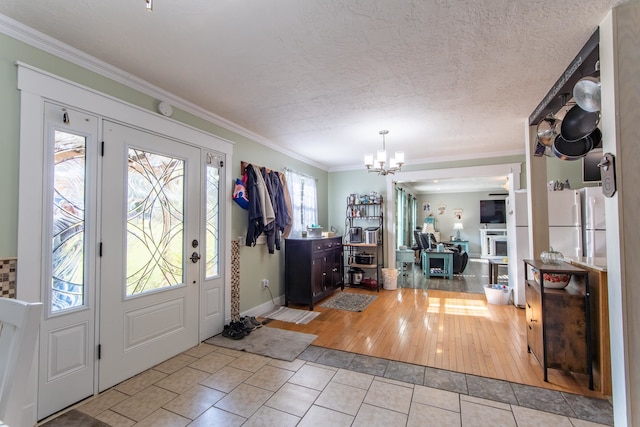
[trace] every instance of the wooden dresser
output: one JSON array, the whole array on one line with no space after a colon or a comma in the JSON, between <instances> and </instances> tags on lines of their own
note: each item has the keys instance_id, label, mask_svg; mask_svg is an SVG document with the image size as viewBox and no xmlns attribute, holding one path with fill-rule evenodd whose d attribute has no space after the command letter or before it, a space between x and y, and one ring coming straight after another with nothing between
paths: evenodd
<instances>
[{"instance_id":1,"label":"wooden dresser","mask_svg":"<svg viewBox=\"0 0 640 427\"><path fill-rule=\"evenodd\" d=\"M344 290L343 267L343 257L342 236L325 238L291 238L285 239L285 303L286 307L290 302L309 305L309 309L313 310L314 303L332 293L340 286Z\"/></svg>"}]
</instances>

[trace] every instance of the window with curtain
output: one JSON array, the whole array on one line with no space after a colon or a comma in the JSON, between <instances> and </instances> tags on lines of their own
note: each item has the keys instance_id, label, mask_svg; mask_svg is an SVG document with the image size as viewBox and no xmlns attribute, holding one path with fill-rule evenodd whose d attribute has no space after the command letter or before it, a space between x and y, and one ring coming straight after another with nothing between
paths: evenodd
<instances>
[{"instance_id":1,"label":"window with curtain","mask_svg":"<svg viewBox=\"0 0 640 427\"><path fill-rule=\"evenodd\" d=\"M409 217L409 223L407 231L406 239L405 241L407 246L414 246L413 239L413 230L415 230L417 225L417 200L415 196L410 195L409 206L408 219Z\"/></svg>"},{"instance_id":2,"label":"window with curtain","mask_svg":"<svg viewBox=\"0 0 640 427\"><path fill-rule=\"evenodd\" d=\"M395 223L395 240L396 248L402 246L413 247L413 230L415 229L417 222L417 198L410 194L407 194L405 190L401 188L395 187L395 210L396 214Z\"/></svg>"},{"instance_id":3,"label":"window with curtain","mask_svg":"<svg viewBox=\"0 0 640 427\"><path fill-rule=\"evenodd\" d=\"M315 178L295 171L285 169L284 173L291 199L292 207L292 234L298 234L313 224L317 224L318 219L317 208L317 195L316 182Z\"/></svg>"},{"instance_id":4,"label":"window with curtain","mask_svg":"<svg viewBox=\"0 0 640 427\"><path fill-rule=\"evenodd\" d=\"M396 187L395 207L396 211L396 232L395 239L396 249L400 246L404 245L404 237L406 233L406 192L402 189Z\"/></svg>"}]
</instances>

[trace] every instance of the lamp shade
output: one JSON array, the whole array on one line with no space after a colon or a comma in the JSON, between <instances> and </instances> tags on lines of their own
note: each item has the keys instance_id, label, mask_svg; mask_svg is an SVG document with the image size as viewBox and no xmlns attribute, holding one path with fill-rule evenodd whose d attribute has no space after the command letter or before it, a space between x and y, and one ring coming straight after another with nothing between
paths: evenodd
<instances>
[{"instance_id":1,"label":"lamp shade","mask_svg":"<svg viewBox=\"0 0 640 427\"><path fill-rule=\"evenodd\" d=\"M454 227L452 227L456 230L460 230L464 229L463 225L464 224L460 222L456 222L455 224L454 222Z\"/></svg>"},{"instance_id":2,"label":"lamp shade","mask_svg":"<svg viewBox=\"0 0 640 427\"><path fill-rule=\"evenodd\" d=\"M435 233L435 228L433 224L431 223L425 223L423 227L423 232L426 233Z\"/></svg>"}]
</instances>

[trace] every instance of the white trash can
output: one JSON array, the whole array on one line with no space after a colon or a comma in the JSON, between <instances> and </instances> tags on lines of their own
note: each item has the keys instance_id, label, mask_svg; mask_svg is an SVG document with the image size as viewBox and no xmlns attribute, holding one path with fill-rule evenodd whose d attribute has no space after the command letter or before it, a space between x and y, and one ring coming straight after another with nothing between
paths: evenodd
<instances>
[{"instance_id":1,"label":"white trash can","mask_svg":"<svg viewBox=\"0 0 640 427\"><path fill-rule=\"evenodd\" d=\"M382 268L382 272L383 288L386 290L397 290L397 284L398 270L394 268Z\"/></svg>"},{"instance_id":2,"label":"white trash can","mask_svg":"<svg viewBox=\"0 0 640 427\"><path fill-rule=\"evenodd\" d=\"M484 289L486 297L488 303L496 305L505 305L509 304L511 297L512 288L506 285L498 284L487 284L489 285L484 285Z\"/></svg>"}]
</instances>

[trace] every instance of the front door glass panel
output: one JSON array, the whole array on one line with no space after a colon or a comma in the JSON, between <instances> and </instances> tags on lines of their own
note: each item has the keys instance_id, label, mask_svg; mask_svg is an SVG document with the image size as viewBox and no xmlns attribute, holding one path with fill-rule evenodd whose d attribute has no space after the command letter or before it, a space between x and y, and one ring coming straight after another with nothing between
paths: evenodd
<instances>
[{"instance_id":1,"label":"front door glass panel","mask_svg":"<svg viewBox=\"0 0 640 427\"><path fill-rule=\"evenodd\" d=\"M54 160L53 183L53 204L52 249L51 308L52 313L85 305L85 280L84 276L85 240L85 209L86 137L72 133L54 130L53 153Z\"/></svg>"},{"instance_id":2,"label":"front door glass panel","mask_svg":"<svg viewBox=\"0 0 640 427\"><path fill-rule=\"evenodd\" d=\"M144 151L139 149L130 148L128 152L127 244L127 267L126 296L132 296L173 286L183 283L184 221L184 161L179 159Z\"/></svg>"},{"instance_id":3,"label":"front door glass panel","mask_svg":"<svg viewBox=\"0 0 640 427\"><path fill-rule=\"evenodd\" d=\"M219 187L220 176L218 167L211 165L207 165L206 199L206 267L205 276L208 278L219 276L219 236L220 232L219 227Z\"/></svg>"}]
</instances>

